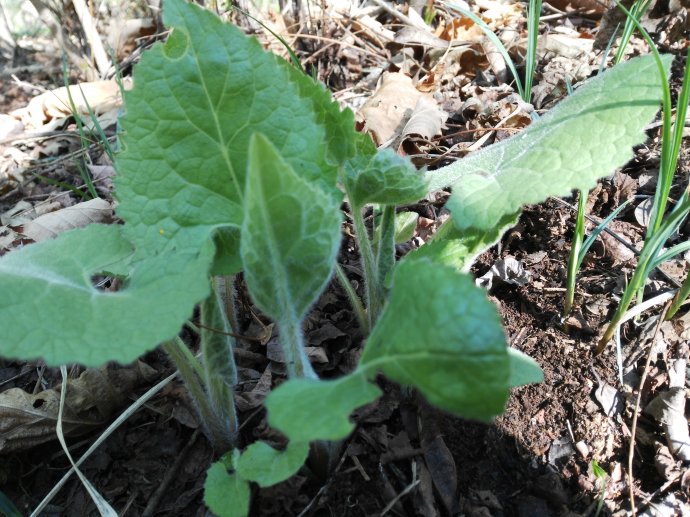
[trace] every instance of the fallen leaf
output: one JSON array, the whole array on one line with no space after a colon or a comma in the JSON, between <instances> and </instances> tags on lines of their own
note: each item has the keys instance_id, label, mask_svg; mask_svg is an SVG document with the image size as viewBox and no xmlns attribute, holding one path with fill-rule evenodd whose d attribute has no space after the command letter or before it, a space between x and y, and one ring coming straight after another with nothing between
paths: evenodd
<instances>
[{"instance_id":1,"label":"fallen leaf","mask_svg":"<svg viewBox=\"0 0 690 517\"><path fill-rule=\"evenodd\" d=\"M27 237L37 242L55 237L61 233L76 228L87 226L88 224L109 222L112 217L113 208L110 202L100 198L96 198L43 215L25 224L22 233Z\"/></svg>"}]
</instances>

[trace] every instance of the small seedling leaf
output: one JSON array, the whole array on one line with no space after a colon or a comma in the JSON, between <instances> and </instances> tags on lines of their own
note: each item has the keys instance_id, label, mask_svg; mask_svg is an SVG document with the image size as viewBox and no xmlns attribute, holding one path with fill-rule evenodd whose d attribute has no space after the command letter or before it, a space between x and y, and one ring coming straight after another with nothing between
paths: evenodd
<instances>
[{"instance_id":1,"label":"small seedling leaf","mask_svg":"<svg viewBox=\"0 0 690 517\"><path fill-rule=\"evenodd\" d=\"M395 244L401 244L406 242L413 238L419 216L416 212L402 212L395 215Z\"/></svg>"},{"instance_id":2,"label":"small seedling leaf","mask_svg":"<svg viewBox=\"0 0 690 517\"><path fill-rule=\"evenodd\" d=\"M456 225L461 229L475 228L485 230L493 229L505 215L515 213L525 204L542 202L550 195L569 195L572 189L589 190L598 178L608 175L633 157L632 147L646 140L644 129L659 110L662 91L657 67L651 55L630 60L592 79L517 136L491 146L429 174L431 190L453 185L453 193L446 206L452 211ZM661 57L668 69L672 59L671 55Z\"/></svg>"},{"instance_id":3,"label":"small seedling leaf","mask_svg":"<svg viewBox=\"0 0 690 517\"><path fill-rule=\"evenodd\" d=\"M230 473L224 461L221 460L211 465L207 472L207 476L204 485L204 502L217 517L246 517L249 511L250 495L249 483L236 473Z\"/></svg>"},{"instance_id":4,"label":"small seedling leaf","mask_svg":"<svg viewBox=\"0 0 690 517\"><path fill-rule=\"evenodd\" d=\"M207 270L214 251L211 243L194 252L163 253L129 265L129 280L119 292L109 292L99 289L92 284L91 277L104 273L123 272L126 261L133 253L132 245L122 236L121 226L92 225L85 228L67 232L57 239L30 245L6 255L0 259L0 319L4 327L0 339L0 355L5 357L42 358L49 364L79 363L95 367L110 360L128 364L145 352L176 335L182 323L192 315L195 303L209 295Z\"/></svg>"},{"instance_id":5,"label":"small seedling leaf","mask_svg":"<svg viewBox=\"0 0 690 517\"><path fill-rule=\"evenodd\" d=\"M247 480L256 482L260 487L268 487L281 482L296 474L306 461L309 451L309 444L305 442L298 442L290 441L285 451L278 451L263 441L259 441L252 444L243 452L236 464L237 471L241 477Z\"/></svg>"},{"instance_id":6,"label":"small seedling leaf","mask_svg":"<svg viewBox=\"0 0 690 517\"><path fill-rule=\"evenodd\" d=\"M417 388L432 404L458 415L481 420L488 420L502 412L508 395L510 374L510 366L505 337L497 311L484 292L475 286L472 278L453 269L422 259L401 263L394 271L392 288L387 305L366 344L359 367L381 372L401 384Z\"/></svg>"},{"instance_id":7,"label":"small seedling leaf","mask_svg":"<svg viewBox=\"0 0 690 517\"><path fill-rule=\"evenodd\" d=\"M340 241L341 216L338 202L316 186L299 177L282 157L274 145L263 135L257 133L250 143L249 174L247 185L244 222L241 235L241 251L246 281L253 298L262 311L278 320L288 310L299 320L315 300L329 279L334 267Z\"/></svg>"},{"instance_id":8,"label":"small seedling leaf","mask_svg":"<svg viewBox=\"0 0 690 517\"><path fill-rule=\"evenodd\" d=\"M323 381L303 379L292 379L279 386L267 398L265 404L268 410L270 425L281 431L292 440L305 442L317 440L339 440L348 436L355 427L349 419L350 414L357 408L374 401L380 396L381 392L375 385L369 382L362 371L357 371L349 375L334 381Z\"/></svg>"},{"instance_id":9,"label":"small seedling leaf","mask_svg":"<svg viewBox=\"0 0 690 517\"><path fill-rule=\"evenodd\" d=\"M397 205L417 201L426 194L426 181L409 160L399 156L389 149L384 149L371 156L359 156L346 163L342 180L346 187L352 206L361 207L369 203L374 203L388 205Z\"/></svg>"}]
</instances>

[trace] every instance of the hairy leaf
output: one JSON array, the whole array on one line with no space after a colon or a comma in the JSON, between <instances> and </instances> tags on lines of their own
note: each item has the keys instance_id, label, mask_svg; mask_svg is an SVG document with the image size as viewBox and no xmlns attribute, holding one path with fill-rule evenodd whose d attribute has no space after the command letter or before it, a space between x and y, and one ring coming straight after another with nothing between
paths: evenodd
<instances>
[{"instance_id":1,"label":"hairy leaf","mask_svg":"<svg viewBox=\"0 0 690 517\"><path fill-rule=\"evenodd\" d=\"M436 265L432 261L420 259L399 264L394 271L392 288L387 305L367 341L359 367L383 371L386 376L404 385L416 387L432 404L458 415L486 421L502 412L508 395L510 372L510 366L504 333L496 310L483 291L475 286L472 278L448 267Z\"/></svg>"},{"instance_id":2,"label":"hairy leaf","mask_svg":"<svg viewBox=\"0 0 690 517\"><path fill-rule=\"evenodd\" d=\"M305 442L295 442L291 440L284 451L279 451L262 441L251 444L242 454L236 464L238 474L244 479L255 482L264 488L281 482L296 474L306 461L309 451L309 444Z\"/></svg>"},{"instance_id":3,"label":"hairy leaf","mask_svg":"<svg viewBox=\"0 0 690 517\"><path fill-rule=\"evenodd\" d=\"M646 140L644 129L659 109L661 96L660 77L652 55L630 60L594 78L517 136L486 148L439 170L429 173L430 191L452 185L453 193L447 205L453 214L455 224L461 229L476 228L482 230L492 230L505 215L516 213L525 204L543 202L549 195L568 195L572 189L589 190L597 179L610 174L633 157L632 147ZM672 59L671 55L661 57L669 68Z\"/></svg>"},{"instance_id":4,"label":"hairy leaf","mask_svg":"<svg viewBox=\"0 0 690 517\"><path fill-rule=\"evenodd\" d=\"M92 225L86 228L70 231L53 240L27 246L4 256L0 260L0 316L3 330L0 336L0 355L5 357L44 358L48 364L55 365L74 362L92 366L99 365L111 360L127 363L177 334L182 323L191 316L196 302L209 294L207 267L214 250L211 242L196 251L166 252L132 265L131 277L119 292L106 292L92 285L91 276L103 273L122 273L123 264L133 253L132 245L121 235L121 226Z\"/></svg>"},{"instance_id":5,"label":"hairy leaf","mask_svg":"<svg viewBox=\"0 0 690 517\"><path fill-rule=\"evenodd\" d=\"M344 134L353 117L345 112L339 120L336 108L329 106L323 89L307 78L296 79L295 75L279 58L264 51L256 39L248 38L236 27L224 23L212 13L184 0L167 0L163 12L164 22L174 30L166 43L157 45L144 54L134 73L135 88L126 94L127 115L122 119L124 151L118 158L117 196L120 201L118 213L127 223L127 236L147 254L154 250L197 246L208 239L215 229L228 226L240 227L242 221L249 141L253 132L261 132L278 148L285 161L302 177L319 184L324 190L337 197L336 167L328 155L345 156L352 146L329 154L326 129L317 119L314 107L328 108L329 116L319 115L332 131L334 126Z\"/></svg>"},{"instance_id":6,"label":"hairy leaf","mask_svg":"<svg viewBox=\"0 0 690 517\"><path fill-rule=\"evenodd\" d=\"M334 381L322 381L307 379L292 379L279 386L267 398L265 404L268 410L270 425L281 431L292 440L305 442L317 440L338 440L346 437L354 430L354 425L349 419L350 414L357 408L374 401L380 396L381 392L377 387L368 381L363 371L358 371Z\"/></svg>"},{"instance_id":7,"label":"hairy leaf","mask_svg":"<svg viewBox=\"0 0 690 517\"><path fill-rule=\"evenodd\" d=\"M247 185L244 222L241 234L241 250L246 282L257 305L266 313L277 320L288 310L299 320L319 295L332 273L339 247L341 216L338 203L318 188L298 176L266 137L257 133L250 143L249 178Z\"/></svg>"},{"instance_id":8,"label":"hairy leaf","mask_svg":"<svg viewBox=\"0 0 690 517\"><path fill-rule=\"evenodd\" d=\"M369 203L375 203L387 205L397 205L417 201L426 194L426 181L409 160L397 155L391 149L384 149L371 156L359 156L346 163L342 180L345 184L352 206L359 207Z\"/></svg>"}]
</instances>

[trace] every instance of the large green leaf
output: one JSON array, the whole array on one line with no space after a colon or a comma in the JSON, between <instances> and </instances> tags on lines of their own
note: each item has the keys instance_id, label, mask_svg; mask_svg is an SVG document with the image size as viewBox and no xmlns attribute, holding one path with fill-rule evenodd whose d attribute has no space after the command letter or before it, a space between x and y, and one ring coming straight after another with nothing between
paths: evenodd
<instances>
[{"instance_id":1,"label":"large green leaf","mask_svg":"<svg viewBox=\"0 0 690 517\"><path fill-rule=\"evenodd\" d=\"M609 175L633 157L632 147L646 140L644 129L658 111L662 92L659 73L652 55L630 60L594 78L517 136L491 146L429 174L430 191L452 185L453 193L447 205L453 214L455 224L461 229L474 228L490 231L506 215L516 213L523 205L540 202L552 195L568 195L572 189L589 190L598 178ZM665 66L670 67L672 56L662 56Z\"/></svg>"},{"instance_id":2,"label":"large green leaf","mask_svg":"<svg viewBox=\"0 0 690 517\"><path fill-rule=\"evenodd\" d=\"M286 313L299 320L319 295L332 274L340 242L340 227L342 218L338 202L311 183L299 177L270 141L261 134L256 134L250 143L249 176L246 191L244 222L241 233L241 251L247 285L257 305L267 314L280 321Z\"/></svg>"},{"instance_id":3,"label":"large green leaf","mask_svg":"<svg viewBox=\"0 0 690 517\"><path fill-rule=\"evenodd\" d=\"M207 296L210 291L206 270L214 249L210 241L198 251L181 251L177 253L162 253L134 266L131 276L119 292L107 292L92 286L91 276L121 269L125 260L133 254L133 247L121 234L121 226L92 225L60 235L58 239L30 245L6 255L0 260L0 318L3 327L0 336L0 355L7 357L44 358L47 363L53 365L75 362L95 366L111 360L127 363L178 333L182 322L191 316L196 301Z\"/></svg>"},{"instance_id":4,"label":"large green leaf","mask_svg":"<svg viewBox=\"0 0 690 517\"><path fill-rule=\"evenodd\" d=\"M484 292L475 286L472 278L445 266L439 266L427 258L400 263L394 271L392 289L383 312L367 341L360 363L360 368L382 371L386 376L402 384L417 388L432 404L461 416L483 420L487 420L501 413L507 399L511 372L505 337L497 311Z\"/></svg>"},{"instance_id":5,"label":"large green leaf","mask_svg":"<svg viewBox=\"0 0 690 517\"><path fill-rule=\"evenodd\" d=\"M252 444L244 451L236 463L237 472L244 479L255 482L263 487L271 486L281 482L296 474L306 461L309 451L309 444L305 442L298 442L290 441L288 445L284 451L279 451L264 442L260 441Z\"/></svg>"},{"instance_id":6,"label":"large green leaf","mask_svg":"<svg viewBox=\"0 0 690 517\"><path fill-rule=\"evenodd\" d=\"M212 13L184 0L166 0L163 11L165 24L174 30L166 43L157 45L144 54L134 73L135 88L126 94L127 115L122 119L124 151L118 158L117 196L120 201L118 212L127 223L127 236L147 254L152 250L199 246L215 229L226 226L240 226L242 221L249 139L254 132L261 132L277 147L285 160L300 176L320 184L324 190L336 196L336 167L331 156L345 156L354 146L329 153L325 124L346 134L352 118L350 113L342 114L325 99L324 89L307 78L299 78L275 56L265 52L256 40L245 36L238 28L224 23ZM328 115L319 115L324 125L318 122L314 106L328 107Z\"/></svg>"},{"instance_id":7,"label":"large green leaf","mask_svg":"<svg viewBox=\"0 0 690 517\"><path fill-rule=\"evenodd\" d=\"M305 442L317 440L339 440L348 436L355 427L349 419L350 414L357 408L374 401L380 396L381 392L378 387L368 381L364 371L357 371L349 375L334 381L322 381L310 379L290 379L270 393L265 402L269 415L269 424L281 431L292 440Z\"/></svg>"}]
</instances>

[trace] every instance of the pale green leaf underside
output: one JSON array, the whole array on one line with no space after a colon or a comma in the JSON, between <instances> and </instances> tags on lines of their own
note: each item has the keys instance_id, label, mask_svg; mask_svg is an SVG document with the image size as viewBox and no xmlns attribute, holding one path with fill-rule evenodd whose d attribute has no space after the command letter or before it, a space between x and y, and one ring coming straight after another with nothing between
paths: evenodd
<instances>
[{"instance_id":1,"label":"pale green leaf underside","mask_svg":"<svg viewBox=\"0 0 690 517\"><path fill-rule=\"evenodd\" d=\"M279 451L264 442L260 441L252 444L243 452L236 464L237 473L244 479L255 482L260 486L265 487L271 486L281 482L296 474L306 461L309 451L309 444L305 442L298 442L290 441L284 451Z\"/></svg>"},{"instance_id":2,"label":"pale green leaf underside","mask_svg":"<svg viewBox=\"0 0 690 517\"><path fill-rule=\"evenodd\" d=\"M122 264L133 252L131 244L121 236L121 226L92 225L60 235L58 239L30 245L8 254L0 259L0 320L4 324L0 339L0 355L5 357L44 358L48 364L55 365L74 362L94 366L112 360L127 364L165 340L176 336L183 321L191 316L196 301L208 295L209 289L206 270L214 249L209 244L196 253L185 252L162 254L135 265L132 275L119 292L105 292L92 286L91 276L111 271L110 265L122 269Z\"/></svg>"},{"instance_id":3,"label":"pale green leaf underside","mask_svg":"<svg viewBox=\"0 0 690 517\"><path fill-rule=\"evenodd\" d=\"M392 289L383 312L366 343L359 367L367 369L377 369L396 382L417 388L432 404L458 415L486 421L502 412L508 395L510 367L505 338L498 313L482 290L476 287L471 277L426 259L401 262L394 272Z\"/></svg>"},{"instance_id":4,"label":"pale green leaf underside","mask_svg":"<svg viewBox=\"0 0 690 517\"><path fill-rule=\"evenodd\" d=\"M574 189L586 190L593 187L598 178L609 175L632 158L632 147L645 140L644 128L659 110L661 95L660 77L652 55L630 60L594 78L517 136L491 146L429 174L430 191L453 185L453 193L447 205L453 214L455 223L461 229L473 228L490 229L505 215L517 212L523 205L542 202L550 195L567 195ZM666 67L670 66L672 56L662 56Z\"/></svg>"},{"instance_id":5,"label":"pale green leaf underside","mask_svg":"<svg viewBox=\"0 0 690 517\"><path fill-rule=\"evenodd\" d=\"M508 348L508 352L510 361L510 375L509 386L516 387L528 384L543 382L544 378L543 372L535 360L520 351L513 348Z\"/></svg>"},{"instance_id":6,"label":"pale green leaf underside","mask_svg":"<svg viewBox=\"0 0 690 517\"><path fill-rule=\"evenodd\" d=\"M488 230L481 230L474 228L469 228L465 230L459 230L452 220L445 221L429 242L409 253L404 260L430 259L435 263L452 267L462 272L467 272L479 255L498 242L506 231L518 223L519 214L505 216L496 227Z\"/></svg>"},{"instance_id":7,"label":"pale green leaf underside","mask_svg":"<svg viewBox=\"0 0 690 517\"><path fill-rule=\"evenodd\" d=\"M300 176L314 181L335 193L336 167L327 160L325 128L316 121L308 83L294 84L286 67L280 65L277 57L265 52L255 39L246 37L238 28L224 23L212 13L184 0L166 0L163 12L165 24L175 29L166 44L158 44L144 54L134 73L135 88L126 95L127 115L122 119L124 151L118 158L117 196L120 201L118 212L127 223L127 235L138 245L153 249L197 246L208 239L215 227L241 226L249 139L254 132L261 132L277 147L284 158ZM312 93L320 95L322 88L311 82Z\"/></svg>"},{"instance_id":8,"label":"pale green leaf underside","mask_svg":"<svg viewBox=\"0 0 690 517\"><path fill-rule=\"evenodd\" d=\"M349 419L350 414L357 408L374 401L380 396L381 392L378 387L368 381L362 370L349 375L334 381L324 381L305 379L292 379L279 386L267 398L265 404L268 411L270 425L281 431L292 440L305 442L319 440L339 440L348 436L355 427Z\"/></svg>"},{"instance_id":9,"label":"pale green leaf underside","mask_svg":"<svg viewBox=\"0 0 690 517\"><path fill-rule=\"evenodd\" d=\"M342 180L344 183L352 205L358 207L373 203L388 205L397 205L417 201L426 194L426 181L409 160L399 156L389 149L382 149L372 156L358 156L345 164Z\"/></svg>"},{"instance_id":10,"label":"pale green leaf underside","mask_svg":"<svg viewBox=\"0 0 690 517\"><path fill-rule=\"evenodd\" d=\"M230 474L221 460L220 462L213 463L207 472L207 476L204 485L204 502L213 513L218 517L246 517L249 511L250 493L249 483L235 473Z\"/></svg>"},{"instance_id":11,"label":"pale green leaf underside","mask_svg":"<svg viewBox=\"0 0 690 517\"><path fill-rule=\"evenodd\" d=\"M246 281L253 298L262 310L275 319L280 319L287 310L299 320L319 295L333 271L340 241L341 212L333 198L297 175L289 164L282 158L273 144L261 134L256 134L250 145L249 176L246 192L244 223L241 234L241 251Z\"/></svg>"}]
</instances>

